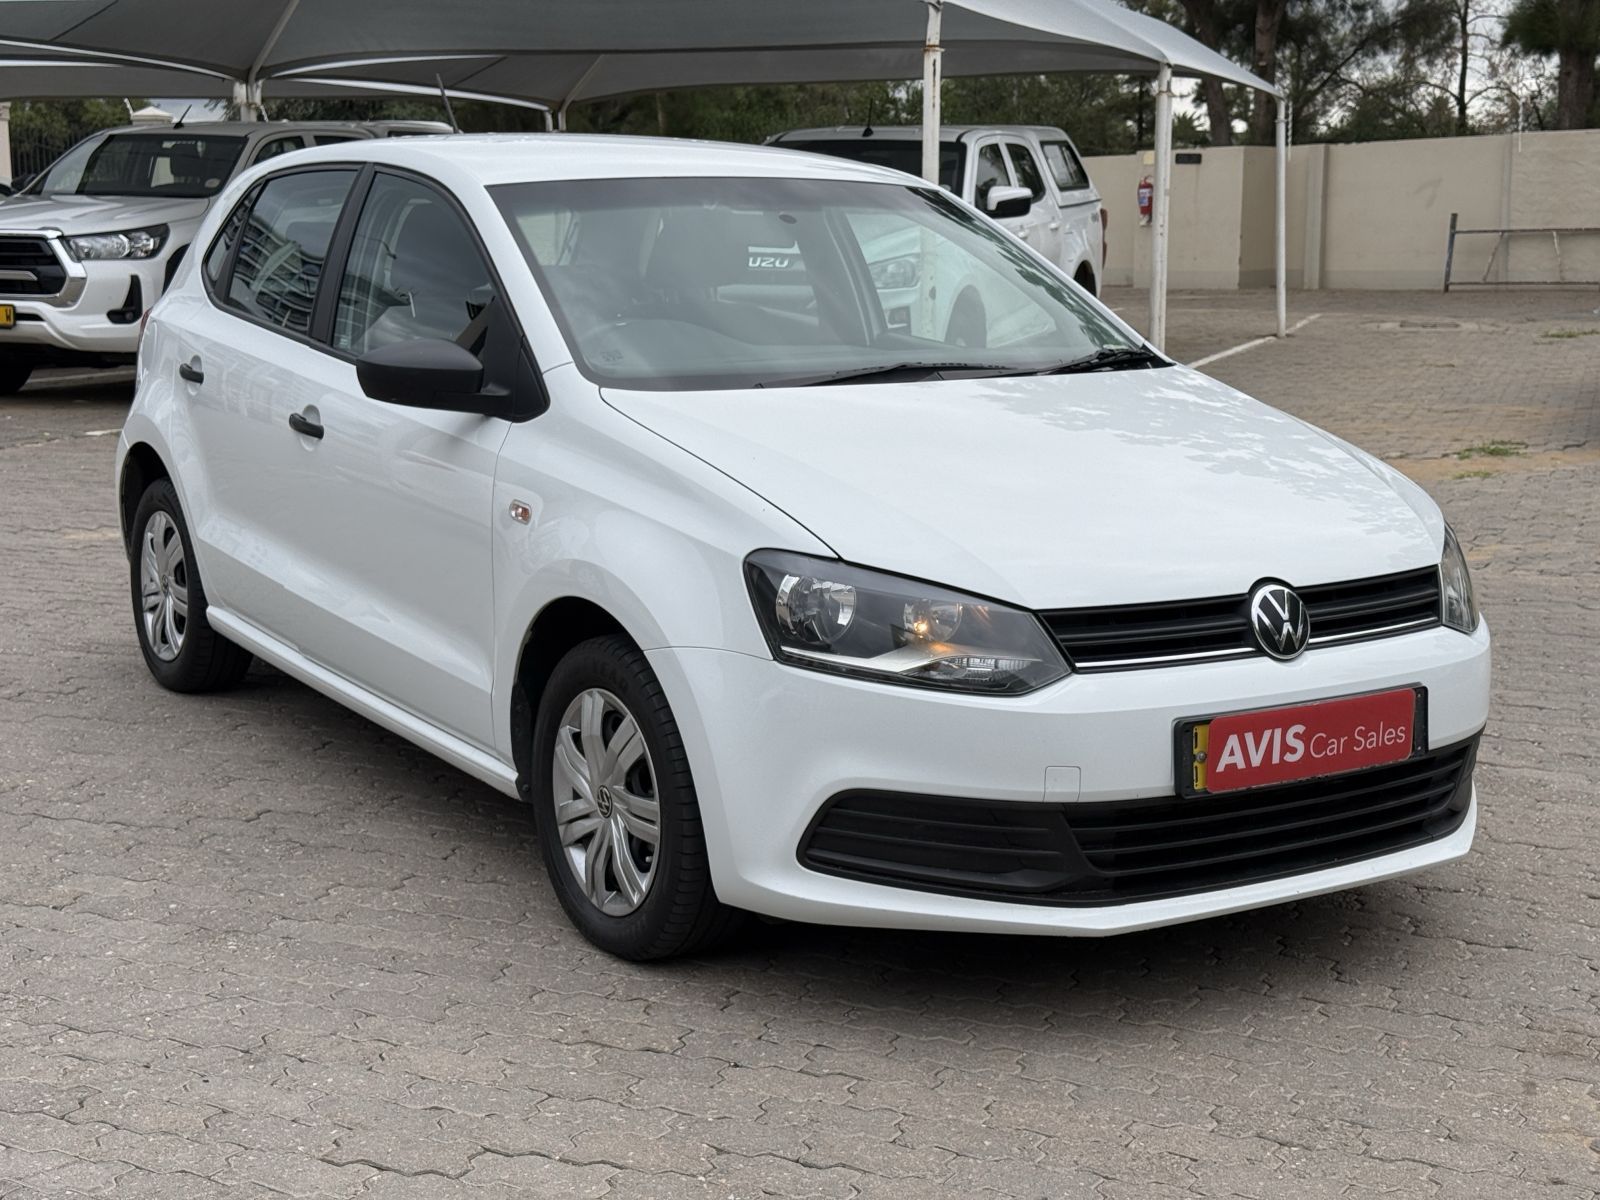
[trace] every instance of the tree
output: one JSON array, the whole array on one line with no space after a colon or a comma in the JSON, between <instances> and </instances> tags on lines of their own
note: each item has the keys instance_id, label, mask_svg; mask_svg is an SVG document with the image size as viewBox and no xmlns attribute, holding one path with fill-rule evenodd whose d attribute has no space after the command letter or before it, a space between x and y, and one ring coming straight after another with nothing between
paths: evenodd
<instances>
[{"instance_id":1,"label":"tree","mask_svg":"<svg viewBox=\"0 0 1600 1200\"><path fill-rule=\"evenodd\" d=\"M1555 55L1558 59L1557 97L1555 126L1559 129L1578 129L1588 127L1595 101L1596 60L1600 55L1600 0L1517 0L1506 17L1504 43L1531 55Z\"/></svg>"}]
</instances>

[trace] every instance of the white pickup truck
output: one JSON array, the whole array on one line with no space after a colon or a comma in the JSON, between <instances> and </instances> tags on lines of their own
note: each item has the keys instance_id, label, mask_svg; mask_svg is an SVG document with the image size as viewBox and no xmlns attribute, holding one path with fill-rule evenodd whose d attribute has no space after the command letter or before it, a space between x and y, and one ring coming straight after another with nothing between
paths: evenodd
<instances>
[{"instance_id":1,"label":"white pickup truck","mask_svg":"<svg viewBox=\"0 0 1600 1200\"><path fill-rule=\"evenodd\" d=\"M293 150L361 139L451 132L448 125L424 121L234 123L212 122L173 126L134 125L102 131L77 144L15 194L0 199L0 396L19 391L37 368L48 366L117 366L134 361L142 318L171 280L214 197L233 176L248 167Z\"/></svg>"}]
</instances>

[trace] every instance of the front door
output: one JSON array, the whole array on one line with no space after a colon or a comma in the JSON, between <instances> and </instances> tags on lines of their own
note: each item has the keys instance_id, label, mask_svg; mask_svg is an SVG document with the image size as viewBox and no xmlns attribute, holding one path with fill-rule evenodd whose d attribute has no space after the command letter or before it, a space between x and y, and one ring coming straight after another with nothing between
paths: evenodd
<instances>
[{"instance_id":1,"label":"front door","mask_svg":"<svg viewBox=\"0 0 1600 1200\"><path fill-rule=\"evenodd\" d=\"M1055 264L1061 265L1062 240L1059 208L1033 152L1025 142L1019 139L1007 140L1006 149L1018 187L1027 187L1032 195L1032 206L1027 216L1021 219L1026 230L1025 237L1037 252Z\"/></svg>"}]
</instances>

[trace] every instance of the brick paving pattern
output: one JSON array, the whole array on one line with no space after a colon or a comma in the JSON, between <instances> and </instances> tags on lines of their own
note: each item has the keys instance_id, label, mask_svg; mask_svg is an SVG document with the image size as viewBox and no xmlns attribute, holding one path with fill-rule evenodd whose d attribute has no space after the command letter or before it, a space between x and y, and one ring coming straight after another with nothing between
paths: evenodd
<instances>
[{"instance_id":1,"label":"brick paving pattern","mask_svg":"<svg viewBox=\"0 0 1600 1200\"><path fill-rule=\"evenodd\" d=\"M114 438L88 435L121 424L127 386L38 385L0 408L0 1197L249 1198L744 1200L767 1196L918 1200L1415 1197L1580 1200L1600 1181L1600 895L1594 817L1600 793L1600 296L1533 294L1296 296L1294 317L1323 312L1295 338L1217 362L1214 374L1393 459L1436 493L1466 541L1497 641L1495 710L1480 760L1481 829L1471 858L1413 879L1200 924L1097 942L872 933L772 924L738 951L710 960L640 968L597 955L567 926L542 876L526 811L284 677L259 667L236 693L189 699L158 690L138 659L108 477ZM1188 360L1266 331L1268 297L1178 295L1173 350ZM1143 297L1121 292L1110 299L1136 316Z\"/></svg>"}]
</instances>

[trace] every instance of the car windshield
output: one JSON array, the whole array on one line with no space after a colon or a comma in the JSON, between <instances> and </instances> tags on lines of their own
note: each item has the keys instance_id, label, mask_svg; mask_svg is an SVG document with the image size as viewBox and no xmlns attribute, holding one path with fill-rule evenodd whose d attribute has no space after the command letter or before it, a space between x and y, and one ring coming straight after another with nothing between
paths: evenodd
<instances>
[{"instance_id":1,"label":"car windshield","mask_svg":"<svg viewBox=\"0 0 1600 1200\"><path fill-rule=\"evenodd\" d=\"M922 145L920 139L914 139L853 136L848 138L785 139L775 143L779 148L812 152L898 170L914 176L922 175ZM942 142L940 146L939 177L941 185L952 192L960 193L960 180L964 163L964 146L956 142Z\"/></svg>"},{"instance_id":2,"label":"car windshield","mask_svg":"<svg viewBox=\"0 0 1600 1200\"><path fill-rule=\"evenodd\" d=\"M1018 242L938 189L853 181L779 178L588 179L507 185L491 189L535 273L580 369L597 382L654 390L783 386L845 376L887 382L945 369L995 375L1047 370L1106 349L1136 348L1141 344L1092 300Z\"/></svg>"},{"instance_id":3,"label":"car windshield","mask_svg":"<svg viewBox=\"0 0 1600 1200\"><path fill-rule=\"evenodd\" d=\"M214 195L230 177L244 145L244 137L174 131L107 134L84 141L58 159L26 190L32 194L66 194L144 197L200 198Z\"/></svg>"}]
</instances>

